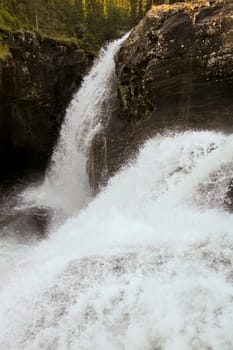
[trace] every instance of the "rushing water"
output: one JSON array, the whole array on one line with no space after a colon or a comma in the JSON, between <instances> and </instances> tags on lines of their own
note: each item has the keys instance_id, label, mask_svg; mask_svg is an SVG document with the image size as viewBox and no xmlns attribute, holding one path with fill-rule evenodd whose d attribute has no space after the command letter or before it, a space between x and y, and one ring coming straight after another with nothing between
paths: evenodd
<instances>
[{"instance_id":1,"label":"rushing water","mask_svg":"<svg viewBox=\"0 0 233 350\"><path fill-rule=\"evenodd\" d=\"M115 65L114 58L122 42L127 38L127 33L123 38L110 43L107 47L102 49L98 58L94 64L90 72L85 78L81 88L77 93L68 109L52 159L43 186L28 188L22 195L27 207L30 202L34 205L35 201L40 205L42 204L56 210L60 210L67 216L72 215L85 206L91 200L91 194L86 169L86 163L91 142L94 136L106 122L111 109L111 103L112 97L115 93L114 85L115 81Z\"/></svg>"},{"instance_id":2,"label":"rushing water","mask_svg":"<svg viewBox=\"0 0 233 350\"><path fill-rule=\"evenodd\" d=\"M121 43L117 42L110 46L93 68L76 97L68 113L45 183L49 198L46 202L46 190L38 197L38 188L29 188L23 196L44 201L53 207L63 208L68 217L60 227L51 231L47 240L29 245L15 245L13 250L6 250L10 257L17 255L17 260L1 269L0 290L0 350L43 349L60 350L233 350L232 326L233 322L232 252L233 244L233 215L224 209L227 188L232 176L233 156L233 136L215 132L200 132L168 133L148 141L141 150L136 160L123 169L111 179L106 188L95 198L91 199L85 172L85 162L92 133L101 127L101 116L105 111L103 101L108 101L110 79L114 70L113 55Z\"/></svg>"}]
</instances>

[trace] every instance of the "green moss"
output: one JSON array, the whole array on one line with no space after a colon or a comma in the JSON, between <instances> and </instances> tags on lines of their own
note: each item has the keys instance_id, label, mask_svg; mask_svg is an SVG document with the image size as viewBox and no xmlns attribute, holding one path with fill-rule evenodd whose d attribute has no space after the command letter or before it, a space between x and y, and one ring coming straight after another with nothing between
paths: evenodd
<instances>
[{"instance_id":1,"label":"green moss","mask_svg":"<svg viewBox=\"0 0 233 350\"><path fill-rule=\"evenodd\" d=\"M0 60L5 61L10 58L12 57L11 54L10 49L8 45L3 43L0 40Z\"/></svg>"},{"instance_id":2,"label":"green moss","mask_svg":"<svg viewBox=\"0 0 233 350\"><path fill-rule=\"evenodd\" d=\"M6 9L2 8L0 10L0 28L5 29L16 29L20 28L20 23L18 19L10 14Z\"/></svg>"},{"instance_id":3,"label":"green moss","mask_svg":"<svg viewBox=\"0 0 233 350\"><path fill-rule=\"evenodd\" d=\"M129 87L128 85L124 85L118 84L118 90L120 94L121 97L129 93Z\"/></svg>"},{"instance_id":4,"label":"green moss","mask_svg":"<svg viewBox=\"0 0 233 350\"><path fill-rule=\"evenodd\" d=\"M75 52L80 55L86 54L85 53L85 51L81 48L77 48L77 50Z\"/></svg>"},{"instance_id":5,"label":"green moss","mask_svg":"<svg viewBox=\"0 0 233 350\"><path fill-rule=\"evenodd\" d=\"M78 87L76 82L72 82L70 88L71 86L71 89L75 91Z\"/></svg>"}]
</instances>

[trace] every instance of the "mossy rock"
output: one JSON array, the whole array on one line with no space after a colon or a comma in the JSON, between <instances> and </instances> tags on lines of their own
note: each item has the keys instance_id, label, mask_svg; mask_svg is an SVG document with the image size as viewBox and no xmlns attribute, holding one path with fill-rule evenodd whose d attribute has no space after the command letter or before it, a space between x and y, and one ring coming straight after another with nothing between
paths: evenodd
<instances>
[{"instance_id":1,"label":"mossy rock","mask_svg":"<svg viewBox=\"0 0 233 350\"><path fill-rule=\"evenodd\" d=\"M8 45L4 43L3 44L1 40L0 43L0 59L1 61L5 61L11 58L12 57L10 49Z\"/></svg>"},{"instance_id":2,"label":"mossy rock","mask_svg":"<svg viewBox=\"0 0 233 350\"><path fill-rule=\"evenodd\" d=\"M121 97L123 97L123 96L128 94L130 90L128 85L124 85L118 84L118 90Z\"/></svg>"}]
</instances>

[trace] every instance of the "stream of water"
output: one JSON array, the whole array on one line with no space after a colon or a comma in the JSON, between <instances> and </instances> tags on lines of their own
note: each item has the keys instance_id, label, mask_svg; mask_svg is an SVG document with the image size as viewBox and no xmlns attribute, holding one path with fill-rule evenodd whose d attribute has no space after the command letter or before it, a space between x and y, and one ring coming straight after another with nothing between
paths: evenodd
<instances>
[{"instance_id":1,"label":"stream of water","mask_svg":"<svg viewBox=\"0 0 233 350\"><path fill-rule=\"evenodd\" d=\"M181 133L168 132L147 141L134 161L120 170L94 199L91 195L86 174L86 164L90 143L94 135L102 126L111 94L114 75L114 56L125 38L111 44L103 50L70 106L44 182L38 186L32 185L20 194L18 206L43 205L63 216L60 225L52 225L46 239L39 241L35 239L21 242L13 233L0 236L0 350L7 350L229 350L233 350L233 288L232 284L233 274L233 215L225 209L226 190L232 177L233 155L233 136L211 131L189 131Z\"/></svg>"}]
</instances>

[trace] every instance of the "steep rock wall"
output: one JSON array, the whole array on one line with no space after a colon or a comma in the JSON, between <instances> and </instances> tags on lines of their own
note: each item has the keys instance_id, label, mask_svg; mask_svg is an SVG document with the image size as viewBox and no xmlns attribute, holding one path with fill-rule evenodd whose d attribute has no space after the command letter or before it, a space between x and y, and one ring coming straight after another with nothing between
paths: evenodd
<instances>
[{"instance_id":1,"label":"steep rock wall","mask_svg":"<svg viewBox=\"0 0 233 350\"><path fill-rule=\"evenodd\" d=\"M142 142L147 138L166 129L214 129L232 132L233 127L233 1L212 0L203 2L181 3L156 7L149 11L146 16L134 29L129 38L122 47L117 59L117 82L119 107L118 112L112 115L109 122L104 131L107 142L107 154L101 154L103 148L99 142L93 142L91 153L95 171L94 178L92 185L95 190L117 171L121 165L135 153ZM99 169L103 157L108 160L104 178Z\"/></svg>"},{"instance_id":2,"label":"steep rock wall","mask_svg":"<svg viewBox=\"0 0 233 350\"><path fill-rule=\"evenodd\" d=\"M0 30L2 45L9 49L9 58L0 60L0 144L1 176L7 176L11 173L36 167L44 169L48 160L67 106L71 99L74 92L78 87L93 58L77 47L75 43L44 38L39 35L28 32L11 32Z\"/></svg>"}]
</instances>

